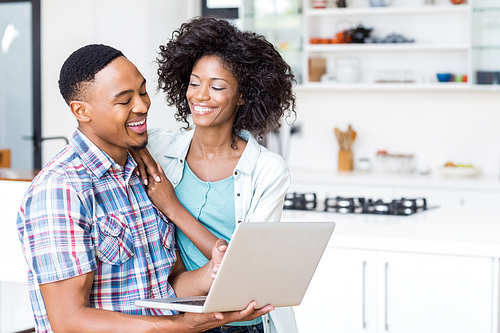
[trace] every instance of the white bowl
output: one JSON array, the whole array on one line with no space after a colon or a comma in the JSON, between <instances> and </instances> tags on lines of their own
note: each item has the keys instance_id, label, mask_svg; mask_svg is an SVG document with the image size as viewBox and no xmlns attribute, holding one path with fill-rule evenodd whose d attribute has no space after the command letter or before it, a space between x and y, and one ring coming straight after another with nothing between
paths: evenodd
<instances>
[{"instance_id":1,"label":"white bowl","mask_svg":"<svg viewBox=\"0 0 500 333\"><path fill-rule=\"evenodd\" d=\"M445 166L440 168L441 173L446 177L455 178L467 178L476 176L480 174L480 170L478 168L474 167L453 167Z\"/></svg>"}]
</instances>

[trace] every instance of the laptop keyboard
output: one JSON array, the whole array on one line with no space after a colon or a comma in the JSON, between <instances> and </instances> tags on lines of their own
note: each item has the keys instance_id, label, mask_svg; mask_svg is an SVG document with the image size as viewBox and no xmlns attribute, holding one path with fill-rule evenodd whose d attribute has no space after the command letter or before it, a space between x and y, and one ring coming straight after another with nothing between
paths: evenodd
<instances>
[{"instance_id":1,"label":"laptop keyboard","mask_svg":"<svg viewBox=\"0 0 500 333\"><path fill-rule=\"evenodd\" d=\"M177 301L170 301L170 303L182 304L193 305L200 305L200 306L204 305L205 301L206 300L181 300Z\"/></svg>"}]
</instances>

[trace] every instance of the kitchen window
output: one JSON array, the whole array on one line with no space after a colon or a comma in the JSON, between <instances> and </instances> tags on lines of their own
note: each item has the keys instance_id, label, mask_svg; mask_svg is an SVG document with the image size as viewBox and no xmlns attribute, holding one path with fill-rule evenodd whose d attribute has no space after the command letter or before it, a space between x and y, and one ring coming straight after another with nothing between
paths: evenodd
<instances>
[{"instance_id":1,"label":"kitchen window","mask_svg":"<svg viewBox=\"0 0 500 333\"><path fill-rule=\"evenodd\" d=\"M0 0L0 148L11 150L12 169L41 169L41 97L40 46L40 0Z\"/></svg>"}]
</instances>

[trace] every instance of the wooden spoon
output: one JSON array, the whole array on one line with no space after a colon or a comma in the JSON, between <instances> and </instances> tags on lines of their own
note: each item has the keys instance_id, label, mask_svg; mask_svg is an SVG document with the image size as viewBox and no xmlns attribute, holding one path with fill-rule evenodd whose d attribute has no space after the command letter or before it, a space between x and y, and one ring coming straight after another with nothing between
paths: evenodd
<instances>
[{"instance_id":1,"label":"wooden spoon","mask_svg":"<svg viewBox=\"0 0 500 333\"><path fill-rule=\"evenodd\" d=\"M350 136L350 140L348 146L348 150L351 150L351 147L356 137L356 131L352 130L352 132Z\"/></svg>"},{"instance_id":2,"label":"wooden spoon","mask_svg":"<svg viewBox=\"0 0 500 333\"><path fill-rule=\"evenodd\" d=\"M335 126L334 130L338 143L340 151L341 150L343 150L342 143L342 135L340 130L336 127Z\"/></svg>"}]
</instances>

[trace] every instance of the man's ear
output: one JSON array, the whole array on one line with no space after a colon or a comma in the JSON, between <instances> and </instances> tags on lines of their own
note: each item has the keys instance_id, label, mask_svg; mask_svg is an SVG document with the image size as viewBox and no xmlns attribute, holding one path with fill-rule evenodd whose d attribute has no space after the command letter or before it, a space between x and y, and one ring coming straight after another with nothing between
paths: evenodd
<instances>
[{"instance_id":1,"label":"man's ear","mask_svg":"<svg viewBox=\"0 0 500 333\"><path fill-rule=\"evenodd\" d=\"M79 123L88 122L90 121L89 111L85 102L77 101L71 101L69 106L70 106L71 111Z\"/></svg>"}]
</instances>

